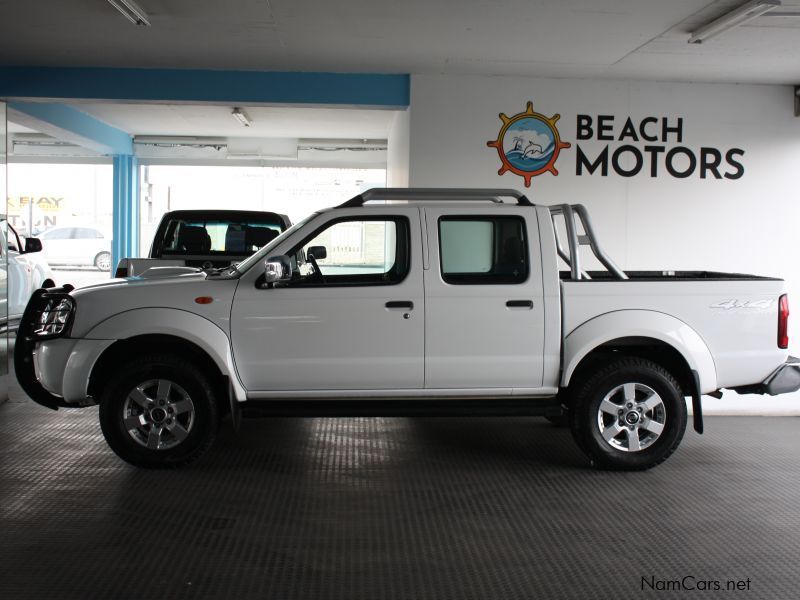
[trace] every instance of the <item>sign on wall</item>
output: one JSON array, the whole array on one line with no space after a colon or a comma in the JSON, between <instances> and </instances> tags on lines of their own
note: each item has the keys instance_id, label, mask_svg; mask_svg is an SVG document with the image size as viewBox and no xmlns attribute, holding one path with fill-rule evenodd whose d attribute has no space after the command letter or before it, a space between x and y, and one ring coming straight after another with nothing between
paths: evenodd
<instances>
[{"instance_id":1,"label":"sign on wall","mask_svg":"<svg viewBox=\"0 0 800 600\"><path fill-rule=\"evenodd\" d=\"M577 176L596 176L606 177L612 174L626 178L640 176L655 178L665 176L680 179L692 177L735 180L744 176L744 166L740 160L746 152L740 148L695 147L684 143L685 131L683 117L674 118L649 116L637 119L630 116L576 114L575 172ZM487 146L496 148L501 164L498 175L511 172L524 178L526 188L530 187L532 178L547 172L558 175L555 164L562 150L571 148L572 144L562 140L556 124L561 115L557 114L549 118L533 110L533 104L529 100L526 110L511 117L503 113L498 114L503 124L496 139L488 141ZM598 150L593 143L591 149L580 145L581 141L608 142Z\"/></svg>"},{"instance_id":2,"label":"sign on wall","mask_svg":"<svg viewBox=\"0 0 800 600\"><path fill-rule=\"evenodd\" d=\"M7 201L8 213L7 217L10 224L16 228L30 233L32 229L28 226L29 222L33 222L33 230L39 231L56 226L59 212L64 209L64 196L46 196L22 195L20 196L8 196Z\"/></svg>"}]
</instances>

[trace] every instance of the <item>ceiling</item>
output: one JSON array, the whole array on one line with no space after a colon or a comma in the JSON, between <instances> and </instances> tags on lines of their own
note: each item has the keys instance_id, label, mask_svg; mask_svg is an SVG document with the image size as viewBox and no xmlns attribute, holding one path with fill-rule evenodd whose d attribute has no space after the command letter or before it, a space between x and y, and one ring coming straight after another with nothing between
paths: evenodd
<instances>
[{"instance_id":1,"label":"ceiling","mask_svg":"<svg viewBox=\"0 0 800 600\"><path fill-rule=\"evenodd\" d=\"M795 84L800 83L800 17L764 16L703 44L687 44L689 32L744 2L737 0L337 0L137 0L150 16L151 27L134 27L104 0L39 0L32 2L0 0L0 65L98 66L394 73L455 73ZM800 12L800 0L785 0L780 12Z\"/></svg>"},{"instance_id":2,"label":"ceiling","mask_svg":"<svg viewBox=\"0 0 800 600\"><path fill-rule=\"evenodd\" d=\"M246 127L231 116L232 106L187 105L110 103L74 103L75 108L134 136L136 156L144 159L217 160L257 160L288 161L312 165L327 165L369 167L384 167L386 159L386 141L397 111L358 109L271 107L241 107L252 123ZM15 121L8 120L8 152L15 160L38 156L96 157L98 152L71 145L60 145L64 138L48 136Z\"/></svg>"}]
</instances>

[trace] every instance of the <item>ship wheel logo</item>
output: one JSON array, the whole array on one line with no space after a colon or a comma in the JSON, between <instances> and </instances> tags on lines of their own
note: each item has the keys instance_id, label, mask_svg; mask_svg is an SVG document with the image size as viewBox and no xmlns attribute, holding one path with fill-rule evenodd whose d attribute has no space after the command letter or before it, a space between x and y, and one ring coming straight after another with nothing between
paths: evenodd
<instances>
[{"instance_id":1,"label":"ship wheel logo","mask_svg":"<svg viewBox=\"0 0 800 600\"><path fill-rule=\"evenodd\" d=\"M497 148L502 165L498 172L499 176L509 171L524 178L526 187L530 187L532 178L546 172L558 175L555 163L561 150L572 145L561 140L556 124L561 115L557 114L550 118L534 111L532 102L528 101L526 111L509 117L503 113L498 114L503 123L496 140L487 142L487 146Z\"/></svg>"}]
</instances>

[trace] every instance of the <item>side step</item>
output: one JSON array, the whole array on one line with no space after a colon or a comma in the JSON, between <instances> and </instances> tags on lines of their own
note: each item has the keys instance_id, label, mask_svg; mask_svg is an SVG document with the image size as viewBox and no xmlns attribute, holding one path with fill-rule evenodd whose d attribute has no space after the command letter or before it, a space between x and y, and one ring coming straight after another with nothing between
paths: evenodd
<instances>
[{"instance_id":1,"label":"side step","mask_svg":"<svg viewBox=\"0 0 800 600\"><path fill-rule=\"evenodd\" d=\"M289 416L298 417L421 417L468 416L486 417L491 416L558 416L562 414L562 407L556 399L512 399L488 400L462 399L432 400L428 399L400 400L251 400L240 404L244 417L262 417L266 416L279 417Z\"/></svg>"}]
</instances>

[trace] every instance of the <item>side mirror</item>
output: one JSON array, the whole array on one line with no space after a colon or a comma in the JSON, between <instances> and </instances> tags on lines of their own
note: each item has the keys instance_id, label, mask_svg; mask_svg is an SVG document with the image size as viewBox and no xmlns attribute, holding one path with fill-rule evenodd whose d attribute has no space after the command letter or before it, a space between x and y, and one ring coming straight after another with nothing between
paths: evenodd
<instances>
[{"instance_id":1,"label":"side mirror","mask_svg":"<svg viewBox=\"0 0 800 600\"><path fill-rule=\"evenodd\" d=\"M292 274L291 263L289 257L285 255L276 255L268 258L264 263L265 273L265 282L270 283L290 281Z\"/></svg>"},{"instance_id":2,"label":"side mirror","mask_svg":"<svg viewBox=\"0 0 800 600\"><path fill-rule=\"evenodd\" d=\"M24 253L33 253L42 251L42 244L40 239L33 237L25 237L25 248Z\"/></svg>"},{"instance_id":3,"label":"side mirror","mask_svg":"<svg viewBox=\"0 0 800 600\"><path fill-rule=\"evenodd\" d=\"M325 246L312 246L307 249L307 254L312 256L316 260L323 260L327 258L327 251Z\"/></svg>"}]
</instances>

